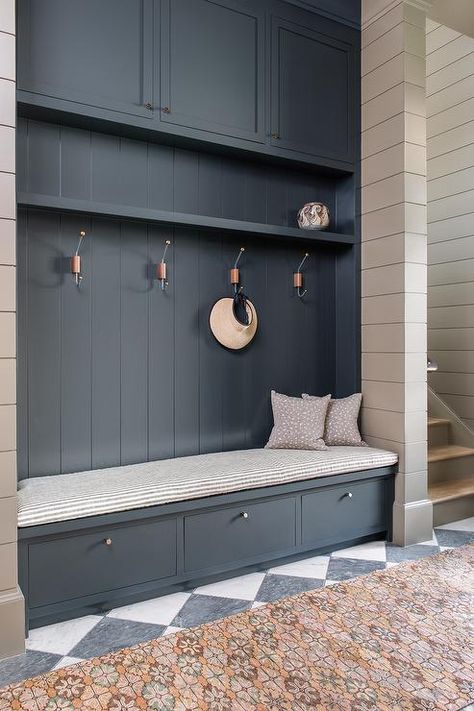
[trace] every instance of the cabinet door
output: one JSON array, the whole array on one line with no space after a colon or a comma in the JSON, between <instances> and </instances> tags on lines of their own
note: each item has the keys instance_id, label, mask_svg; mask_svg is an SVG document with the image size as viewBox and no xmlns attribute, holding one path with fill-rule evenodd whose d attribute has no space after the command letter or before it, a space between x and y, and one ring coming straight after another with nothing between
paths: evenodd
<instances>
[{"instance_id":1,"label":"cabinet door","mask_svg":"<svg viewBox=\"0 0 474 711\"><path fill-rule=\"evenodd\" d=\"M162 6L161 81L161 120L173 124L256 141L264 141L263 111L264 51L264 15L256 3L245 0L164 0Z\"/></svg>"},{"instance_id":2,"label":"cabinet door","mask_svg":"<svg viewBox=\"0 0 474 711\"><path fill-rule=\"evenodd\" d=\"M154 113L145 104L152 105L153 45L153 0L53 0L19 0L18 13L19 32L18 88L52 97L119 112L151 117Z\"/></svg>"},{"instance_id":3,"label":"cabinet door","mask_svg":"<svg viewBox=\"0 0 474 711\"><path fill-rule=\"evenodd\" d=\"M278 147L339 160L351 161L353 149L353 65L351 45L281 18L272 17L271 76L271 143Z\"/></svg>"}]
</instances>

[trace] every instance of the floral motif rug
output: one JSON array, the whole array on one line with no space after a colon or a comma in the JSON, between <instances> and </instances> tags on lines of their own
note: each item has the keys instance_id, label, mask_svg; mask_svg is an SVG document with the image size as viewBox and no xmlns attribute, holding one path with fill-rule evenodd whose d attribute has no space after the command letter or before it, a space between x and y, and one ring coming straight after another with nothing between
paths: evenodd
<instances>
[{"instance_id":1,"label":"floral motif rug","mask_svg":"<svg viewBox=\"0 0 474 711\"><path fill-rule=\"evenodd\" d=\"M253 711L456 711L474 700L474 544L332 586L291 597L215 622L63 668L0 690L0 709L63 711L85 710L100 711L182 710L187 709Z\"/></svg>"}]
</instances>

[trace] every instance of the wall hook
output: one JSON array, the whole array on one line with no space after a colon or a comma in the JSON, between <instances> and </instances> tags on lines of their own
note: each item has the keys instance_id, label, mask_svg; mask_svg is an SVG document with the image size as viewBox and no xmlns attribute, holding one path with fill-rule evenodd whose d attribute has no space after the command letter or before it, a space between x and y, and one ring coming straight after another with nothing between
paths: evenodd
<instances>
[{"instance_id":1,"label":"wall hook","mask_svg":"<svg viewBox=\"0 0 474 711\"><path fill-rule=\"evenodd\" d=\"M237 293L242 290L242 286L239 290L240 278L240 271L238 265L240 259L245 249L244 247L241 247L233 267L230 271L230 282L234 288L234 292Z\"/></svg>"},{"instance_id":2,"label":"wall hook","mask_svg":"<svg viewBox=\"0 0 474 711\"><path fill-rule=\"evenodd\" d=\"M79 251L83 240L86 235L85 231L81 229L77 247L75 252L70 261L70 270L72 275L74 276L76 285L79 286L83 278L81 270L81 256L79 255Z\"/></svg>"},{"instance_id":3,"label":"wall hook","mask_svg":"<svg viewBox=\"0 0 474 711\"><path fill-rule=\"evenodd\" d=\"M293 273L293 285L297 292L298 297L301 298L307 293L307 290L301 291L303 284L303 274L301 271L302 266L310 254L306 252L297 269L297 271Z\"/></svg>"},{"instance_id":4,"label":"wall hook","mask_svg":"<svg viewBox=\"0 0 474 711\"><path fill-rule=\"evenodd\" d=\"M167 278L167 265L165 260L167 251L171 243L170 240L166 240L163 255L161 260L156 266L156 277L160 282L161 289L163 292L168 285Z\"/></svg>"}]
</instances>

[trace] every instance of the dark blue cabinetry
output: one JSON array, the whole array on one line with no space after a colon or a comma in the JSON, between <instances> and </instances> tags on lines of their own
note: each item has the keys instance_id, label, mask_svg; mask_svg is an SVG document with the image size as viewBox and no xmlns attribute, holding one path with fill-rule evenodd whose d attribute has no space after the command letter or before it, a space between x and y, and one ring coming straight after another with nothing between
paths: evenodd
<instances>
[{"instance_id":1,"label":"dark blue cabinetry","mask_svg":"<svg viewBox=\"0 0 474 711\"><path fill-rule=\"evenodd\" d=\"M19 46L18 81L21 114L52 119L55 112L63 123L91 121L116 124L131 130L153 132L156 139L183 143L196 141L349 171L353 169L354 124L353 119L358 31L306 10L275 0L130 0L84 0L80 4L72 0L19 0Z\"/></svg>"}]
</instances>

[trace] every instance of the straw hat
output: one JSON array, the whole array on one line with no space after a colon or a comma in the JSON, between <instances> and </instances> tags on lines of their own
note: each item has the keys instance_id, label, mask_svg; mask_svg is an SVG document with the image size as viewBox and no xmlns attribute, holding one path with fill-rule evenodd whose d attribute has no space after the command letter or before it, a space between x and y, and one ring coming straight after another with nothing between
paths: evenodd
<instances>
[{"instance_id":1,"label":"straw hat","mask_svg":"<svg viewBox=\"0 0 474 711\"><path fill-rule=\"evenodd\" d=\"M248 345L255 335L257 329L258 321L255 308L249 300L246 301L246 306L249 319L248 325L244 325L239 322L234 315L233 307L234 299L227 297L218 300L214 305L211 311L209 319L210 328L214 336L219 343L227 348L235 350L241 349Z\"/></svg>"}]
</instances>

